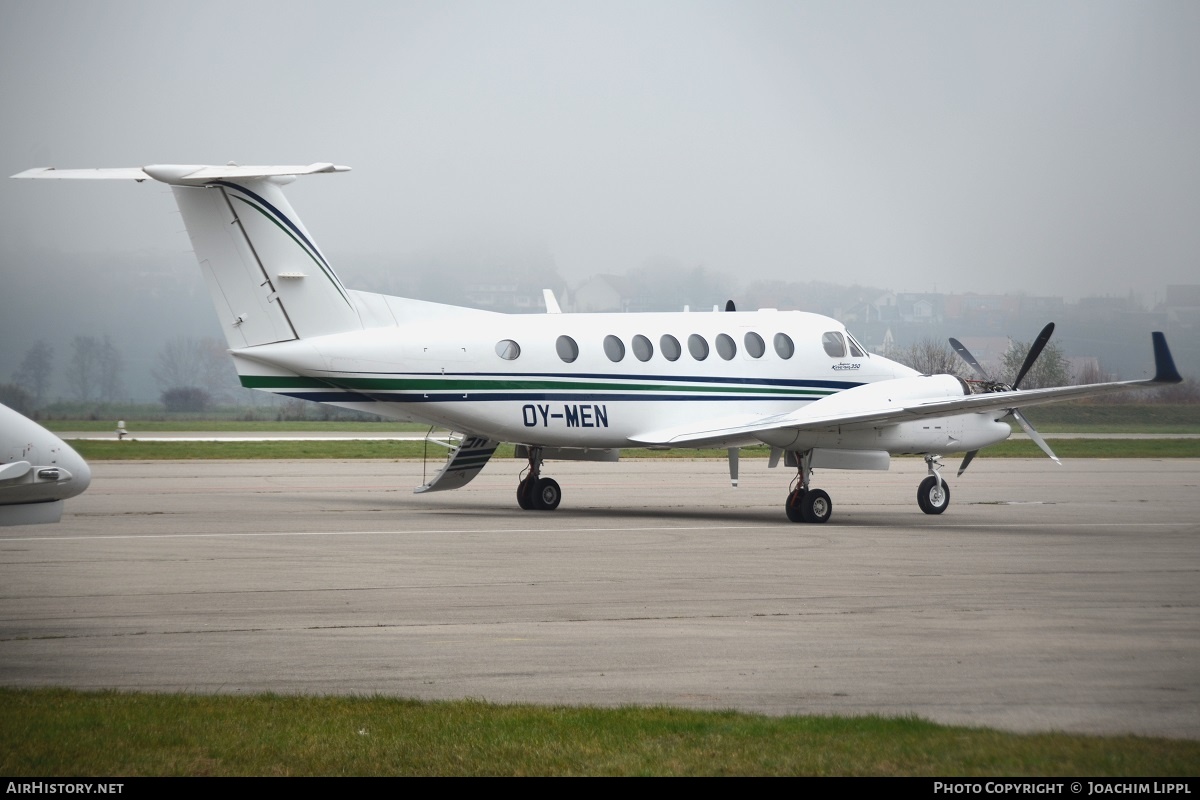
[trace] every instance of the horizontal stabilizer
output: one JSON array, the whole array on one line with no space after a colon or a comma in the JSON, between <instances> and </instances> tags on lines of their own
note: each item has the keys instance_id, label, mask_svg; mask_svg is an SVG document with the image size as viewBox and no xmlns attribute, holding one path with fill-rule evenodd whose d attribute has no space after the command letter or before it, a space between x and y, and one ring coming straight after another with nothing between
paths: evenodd
<instances>
[{"instance_id":1,"label":"horizontal stabilizer","mask_svg":"<svg viewBox=\"0 0 1200 800\"><path fill-rule=\"evenodd\" d=\"M150 165L145 167L78 169L37 168L26 170L11 177L20 179L101 180L130 180L141 181L152 179L175 185L200 184L217 179L247 179L303 175L350 171L349 167L325 163L316 163L305 166L243 166L232 164L221 166L199 165Z\"/></svg>"}]
</instances>

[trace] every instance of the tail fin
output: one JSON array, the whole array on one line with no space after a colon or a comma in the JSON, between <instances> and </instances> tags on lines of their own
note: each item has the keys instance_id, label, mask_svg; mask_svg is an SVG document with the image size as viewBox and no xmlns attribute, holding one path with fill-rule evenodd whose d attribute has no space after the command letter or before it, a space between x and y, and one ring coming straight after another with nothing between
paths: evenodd
<instances>
[{"instance_id":1,"label":"tail fin","mask_svg":"<svg viewBox=\"0 0 1200 800\"><path fill-rule=\"evenodd\" d=\"M349 170L332 164L315 164L307 166L272 166L268 167L160 165L126 169L55 170L31 169L12 177L52 179L153 179L171 185L230 349L235 349L363 328L356 304L287 201L281 187L300 175Z\"/></svg>"}]
</instances>

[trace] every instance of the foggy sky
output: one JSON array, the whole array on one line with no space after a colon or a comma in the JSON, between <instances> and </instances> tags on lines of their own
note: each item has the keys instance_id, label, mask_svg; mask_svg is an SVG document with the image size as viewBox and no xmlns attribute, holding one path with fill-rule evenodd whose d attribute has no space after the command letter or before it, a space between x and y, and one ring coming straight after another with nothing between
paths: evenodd
<instances>
[{"instance_id":1,"label":"foggy sky","mask_svg":"<svg viewBox=\"0 0 1200 800\"><path fill-rule=\"evenodd\" d=\"M548 253L569 282L666 258L751 279L826 280L912 290L1138 295L1152 303L1170 283L1200 283L1200 4L1193 2L591 2L82 2L7 0L0 7L0 175L36 166L83 167L178 163L299 164L326 160L354 167L350 174L313 176L288 187L291 200L333 263L353 253L383 259L456 250L529 249ZM167 189L151 184L35 183L0 180L0 270L41 248L107 254L184 253L189 247ZM0 313L20 299L0 293Z\"/></svg>"}]
</instances>

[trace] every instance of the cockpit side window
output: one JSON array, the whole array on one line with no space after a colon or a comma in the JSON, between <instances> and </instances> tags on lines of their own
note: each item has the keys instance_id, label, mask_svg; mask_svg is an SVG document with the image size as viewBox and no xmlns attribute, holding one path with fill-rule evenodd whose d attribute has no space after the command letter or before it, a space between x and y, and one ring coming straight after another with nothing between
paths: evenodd
<instances>
[{"instance_id":1,"label":"cockpit side window","mask_svg":"<svg viewBox=\"0 0 1200 800\"><path fill-rule=\"evenodd\" d=\"M847 331L846 336L849 345L851 356L856 357L865 357L866 355L865 351L853 336Z\"/></svg>"},{"instance_id":2,"label":"cockpit side window","mask_svg":"<svg viewBox=\"0 0 1200 800\"><path fill-rule=\"evenodd\" d=\"M831 357L838 358L842 358L846 356L846 349L844 339L840 333L835 331L823 333L822 342L825 352Z\"/></svg>"}]
</instances>

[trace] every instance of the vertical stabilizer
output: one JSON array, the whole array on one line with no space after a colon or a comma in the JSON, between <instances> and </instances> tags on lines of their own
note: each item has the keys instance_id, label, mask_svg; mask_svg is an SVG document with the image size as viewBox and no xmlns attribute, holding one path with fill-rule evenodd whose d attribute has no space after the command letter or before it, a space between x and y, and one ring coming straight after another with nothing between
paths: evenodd
<instances>
[{"instance_id":1,"label":"vertical stabilizer","mask_svg":"<svg viewBox=\"0 0 1200 800\"><path fill-rule=\"evenodd\" d=\"M231 349L358 329L363 327L353 300L285 198L275 178L236 181L219 180L200 187L175 185L173 189Z\"/></svg>"},{"instance_id":2,"label":"vertical stabilizer","mask_svg":"<svg viewBox=\"0 0 1200 800\"><path fill-rule=\"evenodd\" d=\"M304 166L248 166L156 165L137 168L72 170L32 169L13 178L155 180L171 185L228 343L231 350L363 328L357 306L285 198L281 187L301 175L348 171L346 167L323 163Z\"/></svg>"}]
</instances>

